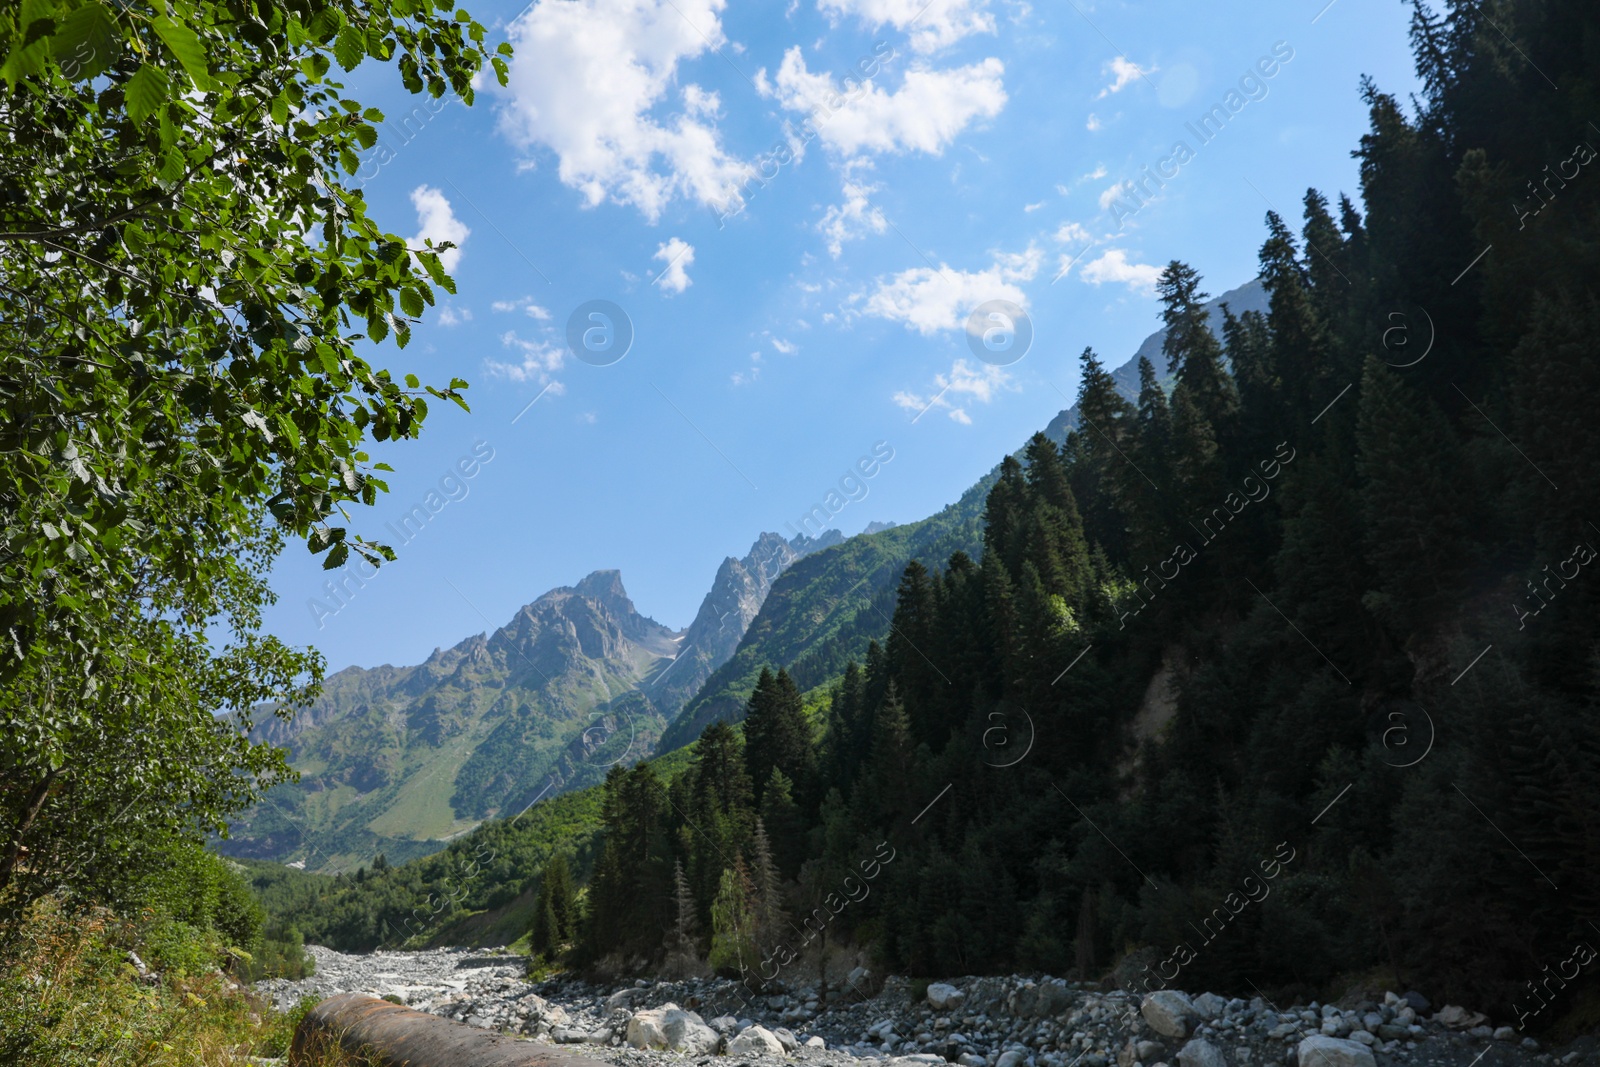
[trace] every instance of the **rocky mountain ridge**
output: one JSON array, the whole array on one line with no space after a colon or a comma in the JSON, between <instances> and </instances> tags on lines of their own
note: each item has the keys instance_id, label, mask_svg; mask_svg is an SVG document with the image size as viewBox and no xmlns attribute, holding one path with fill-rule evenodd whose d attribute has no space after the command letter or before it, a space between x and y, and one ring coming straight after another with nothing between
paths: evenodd
<instances>
[{"instance_id":1,"label":"rocky mountain ridge","mask_svg":"<svg viewBox=\"0 0 1600 1067\"><path fill-rule=\"evenodd\" d=\"M595 784L611 764L646 755L670 720L718 666L730 658L775 581L794 562L841 540L837 530L819 538L788 541L774 533L761 534L745 556L724 559L693 623L679 632L638 612L615 569L595 571L575 584L550 590L522 608L494 632L475 634L413 666L350 667L326 678L321 697L291 721L260 715L254 738L286 747L302 781L279 788L234 825L231 839L217 843L226 854L301 863L308 869L338 870L368 862L380 851L393 863L428 854L484 819L519 810L537 798Z\"/></svg>"}]
</instances>

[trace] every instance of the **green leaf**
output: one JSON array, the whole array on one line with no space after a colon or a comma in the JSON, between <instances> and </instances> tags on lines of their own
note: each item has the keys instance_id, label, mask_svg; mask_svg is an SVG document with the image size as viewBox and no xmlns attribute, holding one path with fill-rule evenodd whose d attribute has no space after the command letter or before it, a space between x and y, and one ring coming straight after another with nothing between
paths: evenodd
<instances>
[{"instance_id":1,"label":"green leaf","mask_svg":"<svg viewBox=\"0 0 1600 1067\"><path fill-rule=\"evenodd\" d=\"M424 302L420 294L415 289L402 289L400 293L400 303L403 313L412 317L417 317L423 314Z\"/></svg>"},{"instance_id":2,"label":"green leaf","mask_svg":"<svg viewBox=\"0 0 1600 1067\"><path fill-rule=\"evenodd\" d=\"M69 79L76 80L92 78L108 69L120 51L121 37L115 20L102 4L92 0L73 11L61 20L56 34L51 40L51 49L58 64Z\"/></svg>"},{"instance_id":3,"label":"green leaf","mask_svg":"<svg viewBox=\"0 0 1600 1067\"><path fill-rule=\"evenodd\" d=\"M334 45L334 56L343 70L350 71L362 61L366 53L365 42L361 33L355 26L347 25L339 32Z\"/></svg>"},{"instance_id":4,"label":"green leaf","mask_svg":"<svg viewBox=\"0 0 1600 1067\"><path fill-rule=\"evenodd\" d=\"M167 100L170 92L170 82L166 73L159 68L147 63L142 65L125 87L125 96L128 113L134 123L142 123L153 115Z\"/></svg>"},{"instance_id":5,"label":"green leaf","mask_svg":"<svg viewBox=\"0 0 1600 1067\"><path fill-rule=\"evenodd\" d=\"M418 377L413 373L409 373L405 375L405 381L408 388L415 389L419 387L420 382Z\"/></svg>"},{"instance_id":6,"label":"green leaf","mask_svg":"<svg viewBox=\"0 0 1600 1067\"><path fill-rule=\"evenodd\" d=\"M344 564L348 558L349 548L341 539L329 553L323 564L323 570L336 569ZM344 531L342 529L337 532L342 536Z\"/></svg>"},{"instance_id":7,"label":"green leaf","mask_svg":"<svg viewBox=\"0 0 1600 1067\"><path fill-rule=\"evenodd\" d=\"M158 15L150 21L156 33L177 58L197 88L205 91L213 87L204 47L197 34L187 26L165 15Z\"/></svg>"}]
</instances>

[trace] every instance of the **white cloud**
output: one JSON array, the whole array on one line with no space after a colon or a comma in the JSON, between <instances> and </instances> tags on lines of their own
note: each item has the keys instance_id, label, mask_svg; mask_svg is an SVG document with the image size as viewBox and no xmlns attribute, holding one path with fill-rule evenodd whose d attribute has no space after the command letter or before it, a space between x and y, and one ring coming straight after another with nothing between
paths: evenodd
<instances>
[{"instance_id":1,"label":"white cloud","mask_svg":"<svg viewBox=\"0 0 1600 1067\"><path fill-rule=\"evenodd\" d=\"M1104 164L1099 164L1093 171L1079 178L1080 183L1084 181L1098 180L1104 177L1108 174L1108 170Z\"/></svg>"},{"instance_id":2,"label":"white cloud","mask_svg":"<svg viewBox=\"0 0 1600 1067\"><path fill-rule=\"evenodd\" d=\"M941 269L915 268L900 272L887 281L880 281L862 309L865 314L899 322L927 337L942 330L963 330L965 318L975 306L990 300L1004 299L1026 308L1027 297L1017 283L1029 281L1037 274L1043 258L1043 253L1031 244L1025 251L1012 254L996 253L992 267L976 272L955 271L942 264Z\"/></svg>"},{"instance_id":3,"label":"white cloud","mask_svg":"<svg viewBox=\"0 0 1600 1067\"><path fill-rule=\"evenodd\" d=\"M1053 239L1060 243L1079 242L1092 240L1090 233L1084 226L1072 221L1066 221L1053 235Z\"/></svg>"},{"instance_id":4,"label":"white cloud","mask_svg":"<svg viewBox=\"0 0 1600 1067\"><path fill-rule=\"evenodd\" d=\"M437 321L440 326L453 327L473 319L471 310L466 308L457 309L450 305L444 305L438 311Z\"/></svg>"},{"instance_id":5,"label":"white cloud","mask_svg":"<svg viewBox=\"0 0 1600 1067\"><path fill-rule=\"evenodd\" d=\"M549 311L536 303L530 295L514 300L495 301L491 305L492 310L498 313L521 311L530 317L540 321L549 321L552 317Z\"/></svg>"},{"instance_id":6,"label":"white cloud","mask_svg":"<svg viewBox=\"0 0 1600 1067\"><path fill-rule=\"evenodd\" d=\"M1114 77L1113 82L1098 93L1095 99L1101 99L1121 91L1134 81L1157 71L1157 67L1142 68L1135 63L1119 55L1110 62L1109 67Z\"/></svg>"},{"instance_id":7,"label":"white cloud","mask_svg":"<svg viewBox=\"0 0 1600 1067\"><path fill-rule=\"evenodd\" d=\"M737 387L747 385L759 380L761 372L760 364L762 356L761 351L754 351L750 353L751 365L747 370L736 372L731 375L732 384Z\"/></svg>"},{"instance_id":8,"label":"white cloud","mask_svg":"<svg viewBox=\"0 0 1600 1067\"><path fill-rule=\"evenodd\" d=\"M485 361L486 370L492 376L515 382L532 382L549 386L552 394L559 395L565 391L562 383L552 380L552 375L562 368L565 353L562 347L547 342L523 339L513 331L507 331L501 338L502 345L520 356L522 361L515 363L498 361L490 359Z\"/></svg>"},{"instance_id":9,"label":"white cloud","mask_svg":"<svg viewBox=\"0 0 1600 1067\"><path fill-rule=\"evenodd\" d=\"M727 43L719 18L727 0L536 0L508 29L515 52L500 114L500 130L534 162L539 148L556 154L561 182L580 190L591 207L609 199L634 206L653 222L671 200L680 196L708 204L717 204L749 167L726 153L714 122L721 108L718 96L690 82L678 89L683 110L663 116L657 110L678 85L678 64Z\"/></svg>"},{"instance_id":10,"label":"white cloud","mask_svg":"<svg viewBox=\"0 0 1600 1067\"><path fill-rule=\"evenodd\" d=\"M968 66L942 70L914 69L907 72L900 88L891 94L868 82L842 107L829 106L846 95L835 86L831 74L809 72L800 47L789 48L768 91L787 110L807 113L822 108L812 123L824 145L843 155L919 151L936 156L976 119L997 116L1008 100L1003 85L1004 64L992 57Z\"/></svg>"},{"instance_id":11,"label":"white cloud","mask_svg":"<svg viewBox=\"0 0 1600 1067\"><path fill-rule=\"evenodd\" d=\"M1096 132L1102 129L1103 125L1101 121L1094 113L1090 113L1086 123L1086 129L1092 132Z\"/></svg>"},{"instance_id":12,"label":"white cloud","mask_svg":"<svg viewBox=\"0 0 1600 1067\"><path fill-rule=\"evenodd\" d=\"M884 216L870 205L869 196L880 187L846 179L843 184L844 203L829 206L817 228L828 238L828 248L831 256L836 259L840 257L844 242L860 238L868 232L880 234L886 232L887 224Z\"/></svg>"},{"instance_id":13,"label":"white cloud","mask_svg":"<svg viewBox=\"0 0 1600 1067\"><path fill-rule=\"evenodd\" d=\"M918 52L927 53L949 45L971 34L995 32L995 21L987 9L987 0L818 0L818 11L835 18L854 15L876 28L887 24L910 33L912 47Z\"/></svg>"},{"instance_id":14,"label":"white cloud","mask_svg":"<svg viewBox=\"0 0 1600 1067\"><path fill-rule=\"evenodd\" d=\"M687 268L694 263L695 255L694 246L674 236L668 242L658 246L658 250L652 258L663 262L665 265L661 273L654 279L654 283L662 286L663 290L676 294L681 294L693 283L687 274Z\"/></svg>"},{"instance_id":15,"label":"white cloud","mask_svg":"<svg viewBox=\"0 0 1600 1067\"><path fill-rule=\"evenodd\" d=\"M1047 201L1040 201L1035 203L1025 204L1024 209L1025 213L1032 213L1046 206Z\"/></svg>"},{"instance_id":16,"label":"white cloud","mask_svg":"<svg viewBox=\"0 0 1600 1067\"><path fill-rule=\"evenodd\" d=\"M985 364L976 367L964 359L955 359L949 374L936 374L933 383L933 393L927 397L907 391L896 392L891 399L898 407L915 413L913 422L928 410L943 410L949 418L963 425L973 424L967 409L971 403L987 404L1003 389L1016 390L1010 375L1003 367Z\"/></svg>"},{"instance_id":17,"label":"white cloud","mask_svg":"<svg viewBox=\"0 0 1600 1067\"><path fill-rule=\"evenodd\" d=\"M1103 191L1098 198L1099 207L1103 210L1108 210L1112 203L1133 187L1131 181L1119 181Z\"/></svg>"},{"instance_id":18,"label":"white cloud","mask_svg":"<svg viewBox=\"0 0 1600 1067\"><path fill-rule=\"evenodd\" d=\"M1108 282L1126 284L1130 290L1151 294L1162 269L1154 265L1129 262L1126 253L1119 249L1112 249L1084 266L1080 275L1084 281L1097 286Z\"/></svg>"},{"instance_id":19,"label":"white cloud","mask_svg":"<svg viewBox=\"0 0 1600 1067\"><path fill-rule=\"evenodd\" d=\"M460 260L463 246L471 230L454 215L451 204L440 190L426 185L419 185L410 194L411 201L418 214L419 232L407 243L414 249L423 247L429 239L436 245L448 241L457 246L439 253L440 264L446 272L453 272Z\"/></svg>"},{"instance_id":20,"label":"white cloud","mask_svg":"<svg viewBox=\"0 0 1600 1067\"><path fill-rule=\"evenodd\" d=\"M799 349L798 345L781 338L773 337L771 341L773 348L781 354L790 355L796 353Z\"/></svg>"}]
</instances>

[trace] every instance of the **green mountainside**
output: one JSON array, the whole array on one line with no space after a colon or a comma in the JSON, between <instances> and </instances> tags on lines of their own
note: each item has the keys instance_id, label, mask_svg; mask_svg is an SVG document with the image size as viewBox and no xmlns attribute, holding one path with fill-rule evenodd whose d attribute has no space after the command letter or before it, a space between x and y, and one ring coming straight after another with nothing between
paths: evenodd
<instances>
[{"instance_id":1,"label":"green mountainside","mask_svg":"<svg viewBox=\"0 0 1600 1067\"><path fill-rule=\"evenodd\" d=\"M863 660L870 641L886 639L895 602L894 587L910 560L943 561L959 550L976 559L981 554L983 501L998 475L998 466L941 512L922 521L854 537L804 560L780 576L733 657L709 676L702 688L663 733L657 751L666 753L695 739L710 721L739 719L762 667L786 667L802 691L813 690L840 676L849 660ZM1224 305L1235 315L1267 311L1267 294L1258 278L1205 303L1210 328L1221 341ZM1118 392L1131 402L1138 401L1140 359L1159 360L1168 332L1162 328L1145 339L1132 357L1110 375ZM1059 413L1043 432L1059 445L1079 423L1077 404Z\"/></svg>"},{"instance_id":2,"label":"green mountainside","mask_svg":"<svg viewBox=\"0 0 1600 1067\"><path fill-rule=\"evenodd\" d=\"M396 861L426 854L486 818L522 809L554 781L552 791L590 784L630 751L647 752L666 719L636 688L671 662L682 636L634 611L616 571L600 571L570 588L555 589L525 607L492 635L475 635L413 667L350 668L327 679L322 697L290 725L270 718L256 731L260 739L287 746L301 781L278 788L233 827L232 837L219 846L228 855L304 862L310 869L351 867L381 851Z\"/></svg>"}]
</instances>

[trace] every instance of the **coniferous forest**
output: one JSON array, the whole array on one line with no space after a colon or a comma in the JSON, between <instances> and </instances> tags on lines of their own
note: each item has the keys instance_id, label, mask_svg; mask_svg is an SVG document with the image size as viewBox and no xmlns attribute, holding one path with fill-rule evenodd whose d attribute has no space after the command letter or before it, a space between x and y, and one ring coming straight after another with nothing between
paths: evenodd
<instances>
[{"instance_id":1,"label":"coniferous forest","mask_svg":"<svg viewBox=\"0 0 1600 1067\"><path fill-rule=\"evenodd\" d=\"M1565 958L1600 912L1600 586L1592 576L1600 450L1590 411L1599 381L1600 189L1581 168L1594 158L1598 15L1584 5L1512 4L1523 50L1494 33L1483 5L1456 2L1437 14L1418 7L1411 38L1427 93L1411 107L1368 83L1359 199L1308 190L1297 219L1268 212L1259 257L1270 313L1223 314L1221 344L1203 322L1204 279L1173 261L1157 284L1167 336L1160 364L1143 363L1137 404L1123 399L1093 351L1083 352L1078 426L1059 448L1041 433L1003 463L986 505L982 556L915 561L903 572L888 635L830 686L824 714L810 715L787 672L762 673L740 732L716 722L701 735L691 768L666 782L647 764L611 771L579 959L653 961L686 936L726 972L771 978L807 947L870 941L890 971L935 975L1027 970L1094 978L1137 946L1143 985L1317 991L1337 976L1369 972L1507 1011L1550 960ZM1558 93L1519 55L1535 52Z\"/></svg>"}]
</instances>

